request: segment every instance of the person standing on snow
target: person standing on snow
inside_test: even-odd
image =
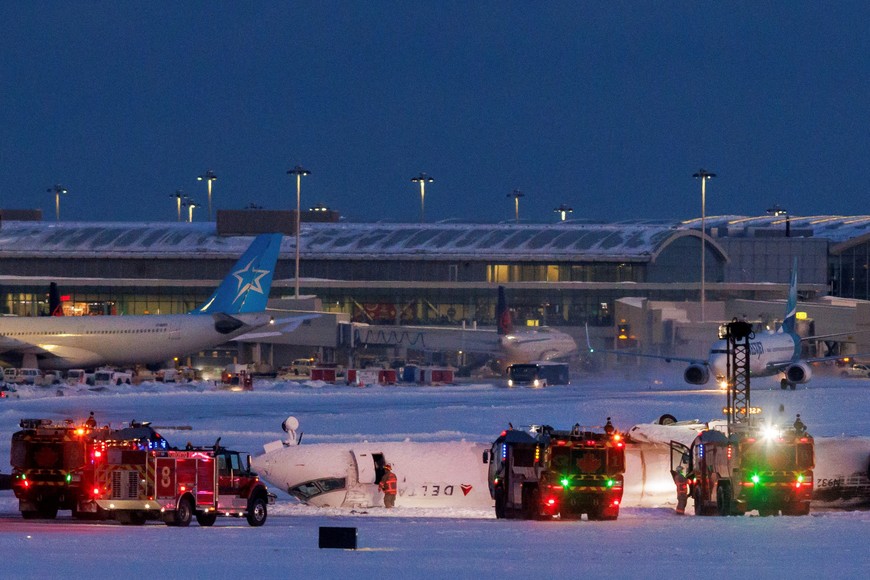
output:
[[[675,511],[676,514],[684,516],[688,498],[688,481],[685,474],[685,468],[681,464],[674,471],[671,471],[672,476],[676,485],[677,493],[677,505]]]
[[[397,477],[392,471],[392,467],[389,463],[384,466],[385,472],[379,483],[379,488],[384,494],[384,504],[385,508],[394,508],[397,492]]]

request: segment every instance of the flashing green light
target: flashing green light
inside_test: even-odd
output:
[[[69,474],[66,474],[66,478],[65,478],[67,483],[70,483],[71,481],[71,473],[67,473]]]
[[[615,483],[613,479],[608,479],[606,482],[606,486],[609,488],[614,486]]]
[[[799,483],[803,483],[804,479],[804,475],[803,474],[799,474],[797,478],[797,482]]]
[[[566,488],[570,485],[570,481],[571,481],[569,477],[563,477],[560,481],[561,485]]]
[[[758,474],[753,474],[750,479],[753,482],[751,483],[757,484],[759,483],[761,478],[760,477]]]

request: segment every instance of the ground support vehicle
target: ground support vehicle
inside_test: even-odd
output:
[[[188,447],[183,450],[155,447],[138,437],[139,433],[134,428],[114,434],[111,438],[94,441],[103,459],[94,465],[94,501],[108,516],[124,524],[142,524],[147,520],[161,520],[170,526],[188,526],[194,517],[201,526],[212,526],[218,516],[245,517],[251,526],[263,526],[267,517],[267,505],[275,502],[275,497],[250,469],[250,457],[243,463],[241,453],[220,447]]]
[[[483,458],[489,463],[489,485],[495,508],[497,518],[548,519],[558,516],[562,519],[578,519],[585,513],[590,520],[617,520],[623,489],[623,474],[625,470],[625,450],[623,438],[612,426],[609,421],[603,433],[583,429],[577,424],[571,431],[558,431],[549,426],[532,427],[528,431],[512,429],[504,431]]]
[[[715,430],[702,431],[688,449],[673,441],[671,445],[672,450],[680,449],[680,456],[689,458],[687,477],[694,502],[696,515],[742,515],[751,510],[758,510],[760,515],[805,515],[809,513],[813,490],[814,440],[808,433],[792,428],[781,430],[770,427],[756,427],[743,430],[732,429],[730,436]],[[678,455],[672,452],[672,463]]]
[[[519,386],[544,387],[552,385],[566,385],[570,383],[568,364],[548,361],[540,361],[528,363],[510,365],[507,370],[509,387]]]
[[[221,383],[226,387],[232,390],[243,390],[248,391],[253,390],[253,376],[247,365],[237,364],[231,364],[225,368],[221,375]]]
[[[71,419],[59,424],[47,419],[21,419],[20,424],[21,430],[13,434],[11,445],[12,487],[19,502],[19,509],[24,519],[43,518],[54,519],[60,509],[71,509],[74,517],[84,517],[98,514],[96,505],[89,501],[86,490],[92,487],[92,471],[86,468],[92,460],[91,439],[96,434],[108,432],[108,428],[97,429],[84,424],[75,424]]]

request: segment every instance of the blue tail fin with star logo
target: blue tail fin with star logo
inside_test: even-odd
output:
[[[264,234],[257,236],[217,289],[203,305],[191,312],[195,314],[211,314],[215,313],[232,314],[260,312],[265,311],[282,238],[281,234]]]

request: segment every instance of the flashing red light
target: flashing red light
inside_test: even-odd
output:
[[[590,440],[586,440],[585,443],[585,445],[589,446],[593,446],[595,445],[595,441]]]
[[[503,437],[506,436],[507,432],[508,431],[504,430],[501,432],[501,436]]]
[[[30,485],[28,480],[24,480],[23,482],[23,486],[25,487],[29,487],[29,485]]]
[[[800,440],[801,443],[806,443],[808,442],[808,438],[804,437],[803,436]]]
[[[102,457],[102,452],[98,450],[94,452],[94,454],[95,458],[99,458]]]
[[[186,492],[186,486],[182,485],[181,487],[180,485],[180,491],[184,492],[185,490]]]
[[[71,301],[71,295],[61,295],[60,297],[60,301],[63,302],[67,302]]]
[[[624,447],[624,443],[620,442],[619,441],[616,445],[617,448],[622,448]]]
[[[563,446],[566,445],[566,441],[562,440],[560,440],[555,443],[559,446]]]
[[[100,488],[96,487],[94,487],[93,490],[93,495],[96,496],[100,495]]]
[[[802,483],[800,482],[795,482],[795,488],[799,489],[802,485]]]
[[[612,504],[614,506],[618,506],[620,502],[618,501],[620,500],[614,500]]]
[[[553,499],[552,497],[547,500],[547,504],[550,506],[555,505],[556,501],[554,497]]]

